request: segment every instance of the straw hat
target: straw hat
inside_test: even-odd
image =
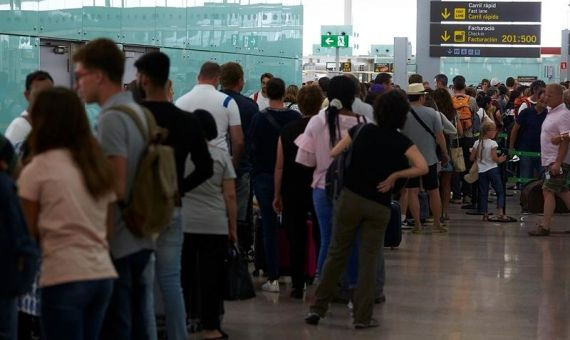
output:
[[[424,86],[422,83],[413,83],[408,85],[407,95],[422,95],[426,93]]]

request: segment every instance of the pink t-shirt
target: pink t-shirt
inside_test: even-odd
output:
[[[117,274],[112,263],[106,238],[106,221],[108,204],[115,200],[115,195],[111,194],[96,201],[87,191],[81,173],[74,163],[69,152],[64,149],[56,149],[37,155],[24,169],[18,181],[20,197],[39,204],[38,226],[42,255],[40,286],[48,286],[78,281],[112,278],[116,278]]]
[[[296,162],[309,167],[315,167],[313,177],[312,188],[325,189],[325,180],[327,170],[333,159],[330,154],[332,149],[330,143],[330,137],[326,120],[326,114],[325,110],[321,110],[318,115],[311,118],[304,132],[295,140],[295,144],[299,147],[296,158]],[[350,128],[359,123],[363,123],[367,120],[361,116],[356,117],[352,116],[339,115],[339,119],[341,134],[341,138],[345,136]]]
[[[553,144],[551,140],[555,137],[570,130],[570,111],[566,108],[565,104],[561,104],[555,108],[554,108],[549,111],[544,122],[543,123],[541,133],[541,157],[543,166],[548,166],[555,162],[558,154],[559,146]],[[570,165],[570,151],[566,156],[563,162]]]

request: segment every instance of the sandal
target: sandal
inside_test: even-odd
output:
[[[549,236],[550,234],[550,229],[547,229],[545,228],[541,225],[537,225],[537,229],[534,231],[529,231],[528,234],[530,236]]]
[[[441,226],[439,227],[432,227],[432,233],[445,233],[449,231],[445,228]]]

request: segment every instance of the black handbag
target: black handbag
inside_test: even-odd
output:
[[[256,296],[252,279],[248,269],[248,264],[244,254],[237,245],[232,245],[228,247],[228,252],[225,265],[226,267],[224,285],[224,300],[232,301],[233,300],[243,300],[252,298]]]

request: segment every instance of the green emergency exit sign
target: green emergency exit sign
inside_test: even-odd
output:
[[[349,36],[347,35],[322,35],[321,38],[321,47],[334,48],[345,48],[349,47]]]

